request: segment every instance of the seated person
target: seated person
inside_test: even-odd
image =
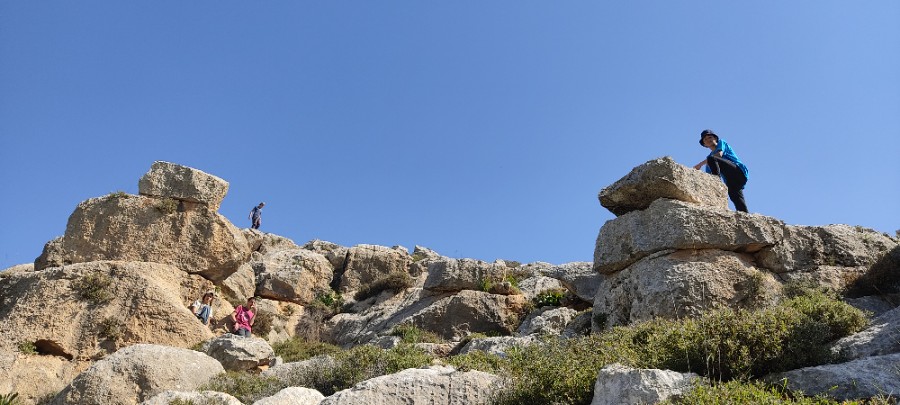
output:
[[[215,291],[207,291],[202,298],[193,302],[189,307],[195,315],[204,325],[208,325],[209,320],[212,315],[212,310],[211,305],[215,297]]]
[[[256,307],[255,305],[256,297],[251,297],[247,299],[246,304],[237,306],[231,316],[231,318],[234,323],[234,334],[245,337],[251,336],[251,328],[255,320],[255,315]]]

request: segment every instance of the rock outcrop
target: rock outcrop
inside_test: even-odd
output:
[[[153,197],[172,198],[177,200],[203,204],[207,206],[213,211],[217,211],[228,190],[229,184],[224,180],[196,169],[164,161],[156,161],[152,165],[150,170],[139,179],[138,186],[139,194]]]
[[[900,353],[900,306],[875,318],[865,330],[838,340],[832,347],[833,352],[844,359],[860,359],[866,357]]]
[[[360,383],[349,389],[338,392],[322,400],[321,405],[369,405],[373,404],[390,405],[419,404],[448,405],[465,405],[488,404],[499,383],[499,377],[491,374],[478,371],[460,372],[451,367],[434,367],[427,369],[408,369],[398,373],[374,378]]]
[[[203,352],[218,361],[226,371],[246,371],[273,364],[275,360],[275,353],[271,346],[263,339],[255,337],[243,337],[230,334],[226,334],[204,344]]]
[[[371,284],[392,274],[399,273],[407,273],[411,258],[408,252],[403,250],[374,245],[360,245],[349,248],[340,277],[339,288],[341,292],[358,291],[362,285]]]
[[[239,405],[244,405],[237,398],[225,393],[210,391],[179,391],[169,390],[158,394],[149,399],[141,403],[141,405],[170,405],[174,403],[193,404]]]
[[[50,404],[55,405],[133,405],[149,399],[166,390],[195,390],[219,374],[223,373],[224,369],[215,359],[195,351],[164,346],[144,344],[138,344],[123,349],[96,363],[75,378],[72,383],[56,396]]]
[[[331,264],[323,255],[307,250],[297,248],[293,249],[272,251],[261,256],[258,260],[254,259],[251,264],[256,274],[257,286],[256,293],[262,297],[282,301],[288,301],[303,305],[310,305],[316,298],[318,292],[329,291],[334,271]]]
[[[771,383],[781,385],[792,391],[798,391],[810,396],[821,395],[827,395],[841,401],[873,398],[880,395],[897,394],[900,390],[900,353],[888,355],[868,357],[840,364],[831,364],[794,370],[765,377],[765,380]]]
[[[313,389],[302,387],[287,387],[272,396],[258,400],[252,405],[318,405],[325,397],[319,392]]]
[[[690,389],[692,383],[698,376],[692,373],[680,373],[668,370],[646,369],[634,369],[618,364],[613,364],[603,368],[599,373],[595,384],[594,395],[591,405],[654,404],[683,394]]]

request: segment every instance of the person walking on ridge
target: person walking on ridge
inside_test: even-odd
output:
[[[259,229],[261,222],[261,211],[265,204],[264,202],[260,202],[259,205],[253,208],[247,218],[252,221],[251,229]]]
[[[729,196],[737,211],[748,212],[743,192],[749,176],[749,170],[740,160],[725,140],[721,140],[711,129],[701,131],[700,145],[708,148],[712,151],[705,159],[693,167],[698,170],[706,164],[706,172],[721,177],[727,187]]]

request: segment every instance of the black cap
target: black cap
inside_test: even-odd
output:
[[[711,135],[715,137],[718,142],[719,138],[718,136],[713,130],[709,129],[706,129],[701,132],[700,140],[699,141],[700,145],[706,147],[703,143],[703,138],[708,135]]]

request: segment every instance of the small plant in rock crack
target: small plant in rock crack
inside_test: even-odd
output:
[[[101,304],[110,301],[113,297],[110,287],[112,280],[109,276],[103,273],[88,273],[73,281],[72,288],[84,299],[96,304]]]

